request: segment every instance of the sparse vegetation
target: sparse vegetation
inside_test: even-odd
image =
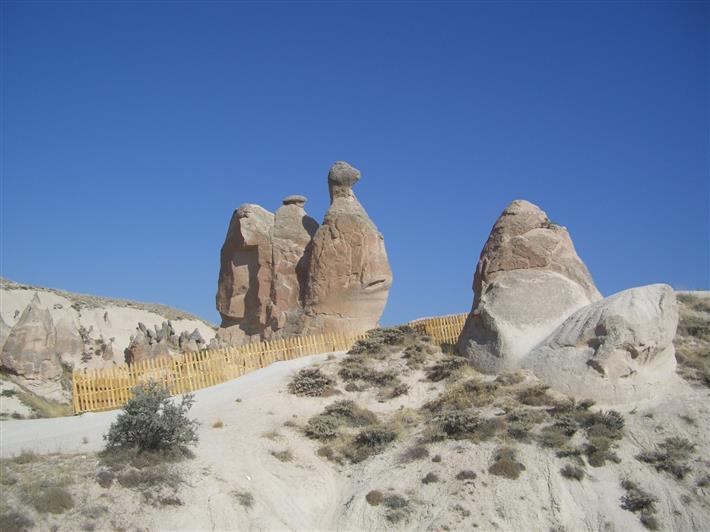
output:
[[[639,514],[639,519],[645,527],[651,530],[657,530],[659,525],[654,515],[656,511],[655,505],[657,501],[655,497],[641,489],[637,484],[630,480],[626,479],[622,481],[622,486],[627,493],[621,499],[621,508]]]
[[[124,405],[123,410],[104,437],[107,450],[133,448],[143,451],[157,451],[182,447],[196,444],[198,440],[197,429],[197,422],[189,419],[186,415],[193,403],[193,394],[185,394],[178,404],[172,401],[166,388],[152,381],[133,388],[133,397]]]
[[[293,455],[291,449],[286,449],[281,451],[271,451],[271,455],[277,459],[282,462],[291,462],[293,459]]]
[[[319,397],[327,396],[332,394],[335,381],[326,375],[318,368],[304,368],[299,371],[288,385],[288,391],[293,394],[298,396]]]
[[[432,472],[430,472],[424,477],[423,477],[421,482],[424,484],[427,484],[439,482],[439,476]]]
[[[383,495],[380,491],[376,490],[372,490],[366,494],[366,501],[372,506],[377,506],[383,502]]]
[[[9,509],[1,513],[0,514],[0,530],[9,532],[12,531],[24,531],[34,527],[34,522],[24,514],[14,509]]]
[[[540,384],[538,384],[521,390],[517,395],[517,398],[520,403],[530,406],[554,406],[556,403],[554,399],[548,395],[549,386]]]
[[[468,361],[466,358],[459,356],[450,356],[426,369],[425,371],[427,379],[433,382],[438,382],[450,378],[460,370],[468,365]]]
[[[73,508],[74,506],[74,501],[70,493],[64,487],[58,486],[49,486],[41,489],[35,494],[29,496],[31,503],[40,514],[45,513],[60,514]]]
[[[585,474],[583,469],[579,467],[569,464],[567,464],[561,468],[560,472],[563,477],[569,479],[580,481],[583,479]]]
[[[417,445],[407,449],[400,455],[399,462],[402,463],[410,463],[414,461],[424,459],[429,456],[429,452],[425,446],[421,445]]]
[[[222,428],[224,427],[224,423],[220,420],[216,420],[212,425],[213,428]]]
[[[369,410],[358,407],[353,400],[339,400],[325,407],[324,415],[331,416],[339,419],[351,426],[365,426],[377,423],[377,416]]]
[[[474,472],[470,470],[462,470],[457,474],[455,478],[458,480],[473,480],[477,478],[477,474]]]
[[[250,509],[253,505],[254,501],[254,497],[250,492],[238,490],[233,490],[231,494],[243,508]]]
[[[694,451],[696,445],[684,438],[678,437],[672,437],[666,439],[658,445],[659,451],[649,451],[640,453],[636,458],[640,461],[654,465],[657,470],[667,472],[679,479],[683,479],[691,469],[687,462]]]
[[[525,470],[525,466],[516,460],[516,453],[514,449],[509,447],[501,447],[495,453],[493,462],[489,468],[489,473],[497,476],[501,476],[510,479],[516,479],[520,476],[521,472]]]
[[[305,435],[312,439],[323,440],[334,438],[338,433],[338,428],[341,423],[340,419],[335,416],[322,414],[314,416],[309,419],[305,428]]]

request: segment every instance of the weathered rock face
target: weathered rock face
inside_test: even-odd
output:
[[[259,339],[267,326],[267,312],[270,300],[272,273],[272,249],[271,238],[274,222],[274,215],[258,205],[246,204],[234,211],[221,253],[221,263],[216,300],[217,308],[222,318],[222,325],[217,334],[231,344],[245,343],[253,338]]]
[[[12,328],[3,346],[1,360],[2,366],[5,370],[31,380],[58,380],[62,374],[61,362],[57,352],[56,331],[49,311],[42,305],[36,293],[29,305],[25,308],[19,320]]]
[[[360,172],[342,161],[333,165],[328,176],[331,204],[322,227],[304,212],[306,197],[289,195],[274,215],[256,205],[244,205],[235,212],[223,247],[216,306],[222,317],[222,324],[214,345],[244,343],[252,340],[281,338],[302,334],[343,331],[361,331],[375,327],[385,305],[392,277],[382,237],[354,195],[352,187],[360,177]]]
[[[496,373],[516,368],[522,356],[544,339],[573,312],[601,298],[586,267],[577,255],[567,230],[563,227],[552,223],[542,210],[527,201],[516,200],[505,209],[495,224],[480,256],[473,283],[474,297],[473,307],[458,341],[458,351],[472,359],[476,368],[485,373]]]
[[[131,364],[145,360],[169,356],[188,351],[198,351],[206,347],[206,343],[197,329],[189,334],[185,331],[177,335],[170,320],[166,321],[159,328],[156,324],[153,329],[146,327],[143,323],[139,323],[135,334],[132,338],[130,344],[124,351],[125,363]]]
[[[388,261],[383,237],[356,198],[351,187],[359,180],[360,172],[344,162],[336,162],[331,169],[328,178],[331,200],[331,205],[321,226],[315,234],[308,272],[308,283],[305,301],[306,319],[304,333],[362,331],[376,327],[385,306],[392,281],[392,274]]]
[[[674,378],[676,363],[673,341],[678,323],[679,314],[675,294],[670,286],[659,284],[626,290],[583,308],[573,314],[548,338],[525,357],[522,364],[553,388],[577,398],[589,398],[606,403],[620,402],[650,398]]]
[[[271,333],[287,337],[297,334],[303,329],[303,301],[307,280],[309,255],[306,250],[318,228],[318,223],[312,218],[306,215],[304,208],[306,198],[302,196],[290,196],[283,200],[283,205],[275,212],[272,240],[273,272],[270,296],[269,317],[269,328]]]

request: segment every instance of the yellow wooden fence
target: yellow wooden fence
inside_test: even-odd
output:
[[[288,360],[315,354],[347,350],[358,340],[366,337],[367,333],[333,333],[251,343],[239,346],[185,353],[177,356],[143,360],[129,366],[124,364],[107,368],[73,371],[73,403],[74,413],[108,410],[120,407],[132,397],[132,388],[138,384],[152,380],[162,383],[172,395],[185,393],[234,379],[252,371],[265,367],[274,362]],[[430,335],[437,343],[454,343],[461,330],[466,314],[419,320],[408,324],[420,333]]]

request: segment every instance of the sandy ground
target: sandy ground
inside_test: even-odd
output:
[[[585,530],[614,531],[645,530],[637,515],[621,508],[621,478],[631,478],[659,499],[657,516],[664,530],[710,530],[710,489],[696,485],[709,470],[710,391],[675,379],[668,395],[624,408],[627,434],[617,450],[621,463],[586,468],[584,480],[564,479],[558,471],[567,461],[533,443],[516,445],[519,459],[527,469],[515,480],[492,475],[487,471],[499,443],[495,441],[444,440],[428,444],[428,457],[407,463],[401,461],[402,453],[414,445],[420,435],[416,430],[390,445],[385,451],[358,464],[337,465],[315,453],[321,444],[305,437],[300,429],[309,418],[337,399],[348,398],[384,417],[406,407],[417,408],[443,391],[445,384],[427,382],[417,370],[401,377],[410,387],[410,394],[381,402],[372,391],[342,392],[340,396],[325,398],[294,397],[285,388],[298,369],[315,363],[334,376],[343,354],[314,356],[276,364],[227,383],[199,391],[190,414],[201,422],[196,457],[184,463],[186,483],[179,489],[183,506],[155,507],[127,497],[115,487],[103,489],[88,478],[81,492],[86,502],[104,501],[121,521],[120,528],[155,530],[491,530]],[[116,416],[116,411],[65,418],[0,422],[0,455],[7,457],[28,449],[40,452],[80,453],[80,459],[96,462],[92,452],[102,449],[101,437]],[[698,444],[689,475],[681,481],[633,458],[669,436],[683,436]],[[390,522],[386,507],[369,505],[364,496],[374,489],[404,497],[408,504],[400,521]],[[72,515],[52,518],[60,529],[79,527],[82,522]],[[234,492],[251,494],[254,504],[248,509],[235,501]],[[463,469],[475,471],[477,479],[462,481],[455,477]],[[293,460],[282,462],[271,453],[290,450]],[[440,481],[424,485],[421,480],[428,473],[435,473]],[[98,529],[119,527],[105,520],[97,525]],[[223,428],[212,428],[216,420],[224,423]]]

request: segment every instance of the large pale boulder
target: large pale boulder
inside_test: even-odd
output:
[[[345,162],[337,162],[331,167],[328,177],[331,204],[321,225],[314,236],[308,270],[307,288],[305,300],[305,333],[364,331],[375,327],[385,307],[392,280],[392,274],[387,257],[383,237],[369,217],[353,193],[352,187],[360,179],[360,172]]]
[[[516,368],[521,358],[532,348],[544,339],[573,312],[601,298],[585,265],[578,256],[566,228],[553,223],[540,208],[524,200],[515,200],[507,207],[496,222],[481,253],[473,282],[474,302],[457,344],[460,353],[471,358],[476,368],[485,373],[496,373]]]
[[[284,199],[283,204],[275,213],[272,237],[273,268],[268,322],[269,328],[267,336],[274,337],[287,337],[299,333],[303,327],[303,302],[307,280],[309,254],[307,249],[318,227],[318,223],[305,212],[304,208],[306,200],[305,196],[293,195]]]
[[[271,236],[274,223],[274,214],[257,205],[244,204],[235,211],[230,222],[227,234],[221,252],[221,262],[216,299],[217,308],[222,318],[222,323],[217,335],[229,344],[238,344],[247,342],[253,339],[262,339],[267,323],[267,312],[270,305],[270,299],[272,276],[272,249]]]
[[[607,404],[649,398],[659,393],[662,387],[674,379],[676,363],[673,341],[678,323],[679,314],[675,294],[670,286],[657,284],[625,290],[581,309],[574,313],[545,340],[524,358],[522,365],[531,370],[542,380],[555,389],[576,398],[590,398]]]
[[[62,375],[61,362],[57,352],[56,337],[56,331],[49,310],[43,307],[36,293],[22,313],[18,321],[12,328],[2,348],[1,365],[5,370],[30,380],[39,380],[43,381],[58,380]]]

